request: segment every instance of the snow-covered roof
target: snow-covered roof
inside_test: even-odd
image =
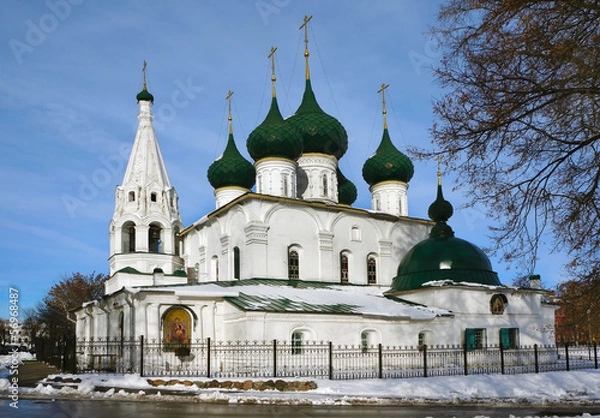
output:
[[[422,287],[433,287],[456,286],[461,286],[481,288],[486,288],[491,290],[502,289],[516,289],[518,288],[513,286],[499,285],[501,286],[493,285],[488,285],[480,283],[468,282],[461,281],[459,282],[453,280],[447,279],[442,280],[438,280],[426,282],[422,284]]]
[[[386,297],[380,288],[372,286],[291,280],[271,279],[248,279],[250,280],[215,282],[203,284],[136,288],[137,293],[149,290],[172,293],[179,297],[216,297],[224,299],[241,310],[250,311],[338,314],[363,315],[396,318],[431,319],[437,316],[451,315],[452,313],[444,309],[431,308],[394,297]]]

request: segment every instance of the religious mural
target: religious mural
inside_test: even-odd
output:
[[[181,308],[173,308],[166,313],[163,320],[163,341],[165,350],[175,350],[176,348],[189,345],[191,338],[191,331],[192,323],[190,314],[185,310]]]

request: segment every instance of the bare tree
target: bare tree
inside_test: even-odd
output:
[[[70,310],[80,306],[85,302],[99,298],[104,294],[104,282],[107,278],[107,275],[93,273],[86,275],[77,272],[68,277],[63,277],[60,282],[52,286],[48,293],[36,307],[36,316],[40,324],[41,332],[47,336],[68,333],[73,328],[71,323],[68,319],[68,314]]]
[[[437,121],[432,128],[433,150],[413,149],[414,154],[423,159],[441,155],[448,168],[456,173],[458,185],[469,191],[472,205],[482,203],[487,207],[489,217],[496,221],[492,233],[495,249],[508,262],[519,261],[532,272],[544,236],[553,236],[552,250],[565,251],[575,272],[588,274],[600,265],[600,201],[598,189],[600,179],[600,1],[594,0],[550,1],[536,0],[450,0],[440,9],[438,26],[431,31],[443,46],[444,56],[435,74],[445,93],[433,104]]]

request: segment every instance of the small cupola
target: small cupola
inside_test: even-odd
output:
[[[217,208],[222,206],[249,191],[255,185],[255,170],[252,164],[241,155],[235,143],[232,127],[231,104],[231,95],[234,93],[230,90],[227,96],[229,111],[228,119],[229,123],[229,133],[227,145],[222,155],[218,158],[210,165],[207,173],[207,177],[210,183],[215,189],[215,195],[217,199]]]
[[[379,212],[383,212],[399,216],[408,216],[408,203],[407,194],[408,184],[414,173],[414,167],[410,159],[396,148],[392,142],[389,133],[387,123],[387,114],[385,96],[385,90],[390,84],[383,84],[379,91],[382,95],[383,111],[383,135],[380,143],[376,151],[363,165],[362,174],[365,181],[369,184],[372,195],[372,209]]]

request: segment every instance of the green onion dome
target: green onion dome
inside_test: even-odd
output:
[[[339,169],[337,169],[338,191],[338,204],[351,205],[356,201],[357,197],[357,189],[355,185],[351,181],[346,178]]]
[[[310,79],[306,79],[306,86],[301,104],[294,115],[287,119],[290,125],[294,127],[301,136],[303,144],[303,153],[320,153],[334,156],[339,160],[347,150],[348,146],[348,136],[345,129],[338,120],[327,114],[322,110],[317,102],[311,86]]]
[[[430,232],[429,238],[415,245],[403,258],[399,265],[396,276],[393,281],[390,292],[411,290],[421,288],[427,282],[447,280],[494,286],[502,286],[497,274],[492,269],[491,262],[485,253],[475,245],[465,240],[455,237],[452,228],[445,223],[451,216],[453,212],[452,205],[443,198],[441,183],[438,187],[437,198],[429,208],[428,213],[431,219],[437,222]]]
[[[255,183],[255,171],[254,166],[241,155],[236,146],[232,133],[230,131],[227,145],[222,155],[210,165],[207,173],[207,177],[211,185],[216,189],[223,187],[234,186],[251,189]]]
[[[144,89],[138,93],[136,97],[137,101],[149,101],[153,103],[154,102],[154,98],[152,94],[150,93],[145,89]]]
[[[376,151],[372,156],[368,158],[363,167],[362,173],[365,180],[371,186],[381,182],[393,180],[408,183],[414,174],[414,167],[410,159],[393,145],[389,135],[388,129],[384,128],[383,136],[380,144]]]
[[[255,161],[268,157],[277,157],[295,160],[302,154],[302,139],[296,130],[285,121],[282,116],[279,109],[276,97],[273,96],[270,109],[264,121],[252,131],[247,140],[247,148],[250,155]]]

